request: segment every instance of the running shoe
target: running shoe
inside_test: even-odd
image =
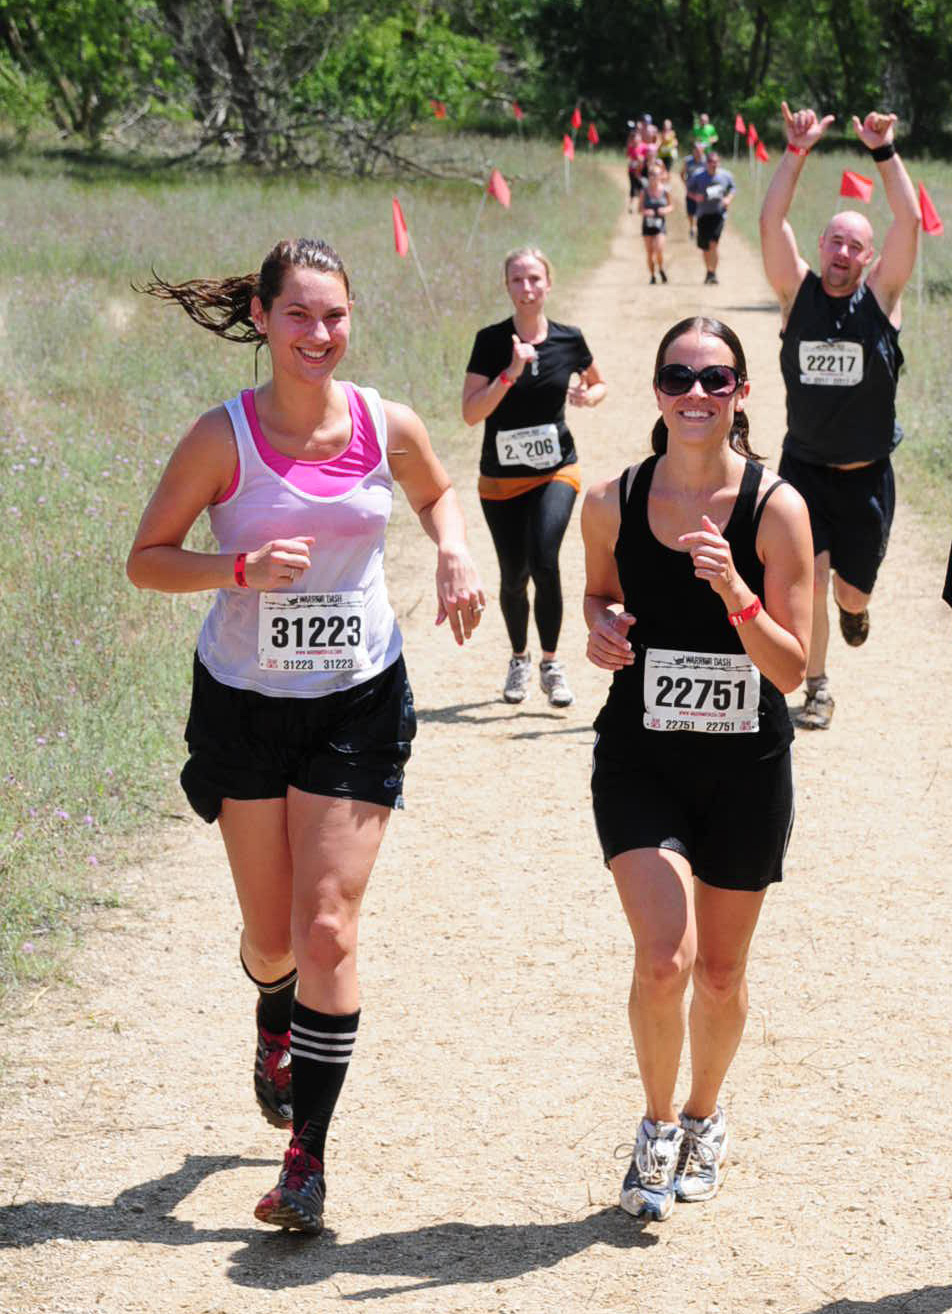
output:
[[[683,1132],[680,1154],[674,1179],[674,1189],[678,1201],[695,1202],[711,1199],[719,1191],[720,1171],[726,1161],[728,1150],[728,1135],[725,1114],[719,1105],[714,1114],[704,1119],[692,1119],[682,1112],[678,1120]]]
[[[510,660],[503,691],[504,700],[509,703],[519,703],[525,700],[529,691],[531,667],[529,653],[522,656],[513,656]]]
[[[843,638],[849,646],[858,647],[865,643],[869,632],[869,613],[867,608],[860,613],[853,613],[846,611],[838,604],[840,627]]]
[[[270,1124],[283,1130],[291,1127],[293,1113],[291,1075],[290,1032],[279,1034],[272,1033],[259,1024],[254,1069],[254,1086],[256,1098],[263,1115]]]
[[[825,684],[813,689],[808,689],[803,707],[795,712],[792,719],[796,727],[809,730],[825,730],[829,728],[836,703]]]
[[[668,280],[665,270],[663,268],[659,268],[658,273],[663,284],[667,284]]]
[[[714,271],[708,271],[704,280],[706,285],[714,285],[718,284],[718,277]]]
[[[543,692],[547,694],[550,705],[559,708],[569,707],[574,701],[574,695],[567,683],[563,666],[561,662],[553,660],[540,662],[540,684]]]
[[[653,1122],[645,1117],[640,1124],[631,1162],[620,1193],[620,1206],[635,1217],[652,1218],[661,1222],[670,1216],[675,1203],[674,1177],[678,1166],[684,1134],[680,1125],[675,1123]]]
[[[294,1137],[284,1156],[283,1166],[276,1187],[261,1198],[253,1211],[258,1220],[281,1228],[316,1233],[322,1231],[324,1202],[326,1192],[323,1166],[320,1160],[303,1149],[298,1138]]]
[[[653,273],[650,277],[650,285],[656,285],[657,280],[654,274]]]

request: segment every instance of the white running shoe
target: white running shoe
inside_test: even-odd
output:
[[[684,1135],[680,1124],[651,1121],[645,1117],[640,1124],[632,1158],[620,1194],[620,1206],[635,1217],[651,1218],[662,1221],[670,1216],[675,1203],[674,1177],[678,1166]]]
[[[521,703],[527,696],[530,684],[531,664],[529,654],[522,656],[511,656],[503,691],[504,700],[508,703]]]
[[[684,1134],[673,1186],[679,1201],[692,1202],[710,1199],[717,1193],[720,1183],[720,1172],[728,1155],[728,1134],[725,1114],[718,1105],[714,1114],[704,1119],[693,1119],[681,1112],[679,1121]]]
[[[540,684],[542,689],[547,695],[551,706],[561,708],[570,706],[574,701],[574,695],[567,683],[563,664],[556,660],[540,662]]]

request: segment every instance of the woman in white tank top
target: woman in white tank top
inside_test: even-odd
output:
[[[383,544],[395,477],[437,549],[438,624],[447,619],[459,645],[472,636],[486,603],[455,494],[415,412],[333,377],[347,350],[352,301],[340,256],[322,241],[279,242],[255,275],[174,285],[157,280],[143,290],[181,305],[196,323],[227,339],[269,346],[272,380],[204,414],[181,439],[143,516],[126,567],[135,586],[169,592],[216,591],[198,642],[182,784],[196,812],[221,827],[242,913],[241,962],[258,989],[254,1090],[263,1114],[273,1125],[294,1128],[278,1184],[257,1204],[256,1217],[277,1226],[318,1232],[323,1222],[325,1135],[355,1041],[359,1012],[356,948],[359,907],[392,807],[401,807],[403,771],[416,725],[402,654],[402,642],[382,575]],[[191,526],[207,508],[219,551],[204,554],[182,547]]]

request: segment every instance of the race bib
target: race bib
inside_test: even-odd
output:
[[[758,710],[760,691],[760,673],[746,654],[714,654],[650,648],[646,652],[644,682],[644,724],[647,729],[661,731],[690,731],[728,734],[757,733],[759,729]]]
[[[643,222],[646,227],[654,229],[660,229],[663,221],[662,218],[655,215],[649,215],[645,214]]]
[[[557,466],[561,459],[561,448],[557,426],[553,424],[542,425],[498,432],[496,436],[497,459],[502,466],[529,466],[536,469],[545,470]]]
[[[800,383],[810,385],[854,387],[862,381],[864,369],[863,344],[855,341],[799,341]]]
[[[366,645],[364,594],[357,592],[316,594],[264,592],[259,595],[258,620],[258,665],[262,670],[319,672],[364,670],[370,663]]]
[[[725,189],[723,184],[716,183],[706,186],[705,193],[706,199],[710,201],[715,201],[723,198]]]

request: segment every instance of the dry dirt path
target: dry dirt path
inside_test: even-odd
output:
[[[394,818],[368,897],[362,939],[363,1019],[357,1050],[331,1138],[329,1229],[321,1240],[275,1234],[254,1224],[250,1207],[274,1178],[284,1141],[257,1116],[249,1084],[252,997],[237,965],[237,912],[217,834],[194,821],[179,826],[156,861],[119,877],[123,908],[105,912],[76,960],[73,981],[21,1002],[6,1023],[0,1194],[0,1311],[220,1314],[372,1308],[395,1314],[576,1311],[810,1314],[937,1314],[952,1307],[952,1156],[944,1099],[952,1058],[948,996],[949,844],[952,792],[950,620],[938,601],[943,553],[902,504],[876,600],[869,646],[852,653],[835,641],[829,663],[839,706],[830,733],[797,738],[798,819],[785,882],[769,894],[752,956],[750,1025],[726,1086],[736,1155],[720,1197],[644,1229],[615,1207],[625,1163],[612,1152],[633,1137],[641,1102],[624,1011],[632,958],[627,931],[597,851],[586,789],[593,717],[606,690],[603,676],[583,662],[581,542],[574,522],[563,552],[567,615],[564,649],[579,701],[566,715],[550,711],[537,693],[519,710],[498,700],[506,655],[501,618],[491,610],[475,646],[461,655],[432,623],[430,550],[417,533],[392,544],[390,585],[404,624],[421,721],[404,814]],[[558,290],[554,314],[582,325],[611,387],[608,401],[576,424],[586,481],[613,474],[645,452],[653,411],[648,382],[656,341],[673,320],[702,306],[732,323],[750,351],[754,441],[775,455],[783,423],[775,310],[756,255],[727,230],[720,287],[701,287],[701,262],[676,218],[668,287],[647,287],[637,220],[622,216],[609,260],[577,287]],[[487,581],[496,584],[491,547],[473,495],[475,455],[454,469]]]

